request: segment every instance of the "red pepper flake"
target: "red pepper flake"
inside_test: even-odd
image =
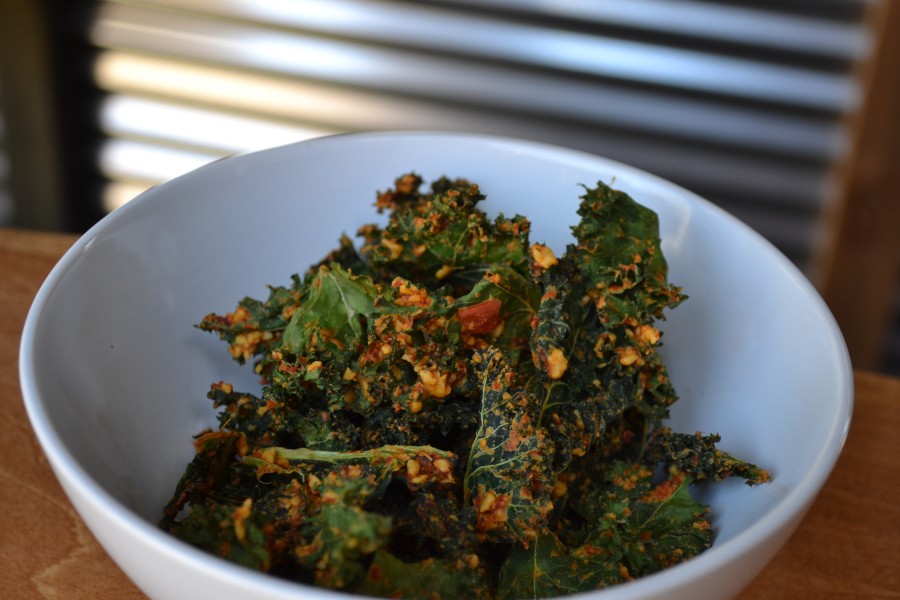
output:
[[[502,303],[499,299],[491,298],[482,302],[458,310],[456,316],[462,327],[462,332],[480,335],[492,332],[502,321],[500,314]]]

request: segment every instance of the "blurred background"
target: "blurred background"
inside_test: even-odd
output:
[[[900,374],[900,115],[900,10],[889,0],[399,0],[1,0],[0,5],[0,228],[9,227],[80,233],[148,187],[223,156],[339,132],[393,129],[459,130],[507,135],[555,143],[607,156],[661,175],[713,201],[767,237],[808,275],[832,308],[848,341],[855,366]]]

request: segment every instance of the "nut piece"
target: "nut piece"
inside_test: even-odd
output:
[[[530,248],[530,252],[533,260],[542,268],[547,269],[557,264],[558,260],[551,249],[545,245],[535,243]]]
[[[661,334],[659,330],[652,326],[648,325],[639,325],[634,330],[636,339],[645,344],[653,346],[659,341]]]
[[[451,388],[448,382],[448,375],[435,369],[422,369],[418,371],[418,377],[422,384],[426,394],[435,398],[443,398],[450,394]]]
[[[551,379],[555,380],[561,378],[566,371],[568,366],[568,361],[562,350],[558,348],[554,348],[547,357],[545,366],[547,374]]]
[[[636,363],[639,366],[643,364],[640,354],[637,349],[632,346],[630,346],[623,348],[616,348],[619,358],[619,362],[624,366],[629,366]]]

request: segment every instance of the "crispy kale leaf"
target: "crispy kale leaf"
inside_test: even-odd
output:
[[[553,507],[551,495],[555,481],[550,466],[552,459],[552,445],[538,426],[537,403],[525,392],[512,387],[513,373],[499,350],[491,349],[477,355],[475,360],[481,364],[480,376],[482,395],[480,423],[471,447],[464,482],[465,495],[477,512],[476,531],[486,539],[494,541],[516,541],[527,544],[540,531]]]
[[[339,352],[349,348],[353,349],[365,339],[364,319],[374,313],[374,299],[378,291],[368,278],[354,276],[335,262],[328,267],[322,266],[306,287],[308,292],[304,302],[294,311],[283,335],[283,344],[288,351],[299,353],[320,348]]]
[[[243,363],[254,356],[263,354],[281,345],[281,334],[287,325],[292,313],[299,304],[302,294],[302,284],[300,279],[294,275],[291,286],[285,287],[270,287],[269,297],[265,302],[248,297],[241,300],[234,312],[221,315],[212,313],[205,316],[198,327],[206,331],[215,332],[221,339],[229,344],[229,352],[236,361]]]
[[[742,461],[715,447],[722,438],[717,434],[704,435],[699,432],[693,434],[673,433],[669,427],[661,427],[654,432],[649,444],[648,455],[660,463],[672,465],[678,469],[687,473],[696,481],[709,480],[719,482],[733,476],[742,477],[749,486],[769,482],[769,473],[753,464]]]
[[[458,600],[462,598],[476,600],[487,600],[492,597],[486,574],[480,568],[476,554],[468,562],[434,558],[429,558],[416,562],[405,562],[385,551],[379,551],[375,555],[365,579],[357,590],[360,594],[392,598],[426,598],[434,600]]]
[[[571,501],[581,517],[582,530],[572,535],[578,529],[574,522],[567,522],[570,544],[563,543],[557,534],[546,530],[528,547],[516,547],[505,562],[500,578],[498,598],[548,597],[606,587],[646,575],[685,560],[709,547],[712,537],[705,507],[692,499],[687,489],[690,482],[682,473],[656,485],[651,482],[652,472],[644,466],[619,463],[610,468],[606,481],[596,482],[582,490]]]
[[[663,317],[663,310],[675,306],[684,299],[678,288],[667,283],[667,266],[660,244],[657,213],[633,201],[632,197],[599,182],[597,187],[585,190],[578,212],[582,221],[572,229],[578,243],[570,250],[578,265],[587,286],[596,290],[598,294],[597,302],[602,311],[602,321],[610,328],[632,320],[647,322]]]
[[[398,179],[398,190],[379,195],[378,207],[391,209],[391,222],[383,229],[369,225],[360,232],[366,240],[360,253],[373,268],[432,286],[460,271],[477,270],[487,265],[502,264],[523,268],[527,259],[529,222],[522,217],[507,218],[500,214],[493,222],[476,206],[486,198],[476,186],[464,180],[451,181],[443,178],[434,183],[432,194],[420,194],[415,191],[421,183],[419,176],[411,175]]]
[[[271,568],[272,558],[268,547],[269,543],[265,531],[268,521],[267,513],[255,510],[251,498],[247,498],[240,506],[210,502],[193,506],[190,515],[173,527],[171,531],[185,542],[249,568],[266,572]]]
[[[271,287],[266,301],[243,298],[233,313],[205,316],[199,327],[220,336],[237,362],[252,361],[265,386],[259,395],[237,391],[224,381],[212,384],[208,395],[218,413],[219,429],[199,434],[194,453],[159,524],[185,541],[237,563],[293,580],[351,592],[391,597],[538,598],[602,588],[652,573],[701,553],[712,541],[707,507],[691,498],[690,486],[737,476],[754,485],[768,480],[768,472],[717,449],[718,435],[673,433],[664,423],[676,395],[659,351],[663,336],[655,323],[686,297],[669,281],[655,213],[602,183],[582,194],[573,242],[559,258],[549,247],[529,240],[530,223],[522,216],[487,218],[480,189],[466,180],[439,179],[424,193],[420,176],[410,172],[377,196],[376,207],[390,213],[385,226],[363,226],[359,250],[343,235],[338,247],[283,287]]]
[[[315,488],[319,501],[315,511],[311,511],[303,524],[308,542],[294,547],[293,554],[299,566],[314,573],[314,580],[317,585],[337,589],[347,589],[357,584],[364,576],[367,569],[368,557],[387,543],[391,528],[391,517],[364,510],[363,506],[378,484],[371,478],[352,465],[330,472]]]

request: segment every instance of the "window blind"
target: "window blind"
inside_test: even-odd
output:
[[[871,53],[872,40],[865,24],[867,0],[784,1],[616,0],[467,0],[419,2],[376,0],[120,0],[99,3],[89,36],[100,50],[94,69],[97,84],[108,93],[100,120],[107,136],[100,159],[108,181],[107,204],[112,209],[149,185],[225,155],[337,132],[384,129],[464,130],[515,136],[560,144],[608,156],[666,177],[712,200],[761,232],[804,269],[818,233],[819,215],[830,194],[832,166],[848,151],[846,120],[861,102],[854,67]]]

